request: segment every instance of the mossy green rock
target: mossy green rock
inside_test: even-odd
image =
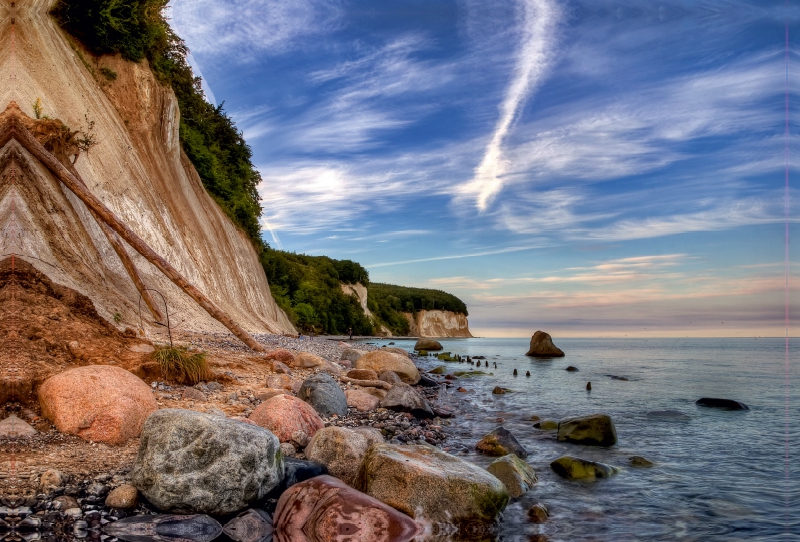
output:
[[[450,353],[442,353],[437,355],[437,359],[448,362],[458,362],[460,358],[452,356]]]
[[[535,471],[529,464],[513,454],[509,454],[496,460],[489,465],[487,470],[500,480],[506,487],[511,498],[517,498],[529,491],[538,480]]]
[[[545,420],[535,424],[535,427],[542,430],[557,430],[559,426],[558,422],[551,420]]]
[[[466,378],[478,376],[485,376],[488,374],[487,373],[480,371],[457,371],[452,374],[455,375],[453,376]]]
[[[570,456],[562,456],[550,464],[553,471],[560,476],[568,480],[593,481],[603,478],[608,478],[620,471],[618,468],[598,462],[594,462]]]
[[[617,437],[614,424],[610,416],[603,414],[597,414],[593,415],[566,419],[561,421],[558,426],[558,440],[579,444],[609,447],[617,443]]]
[[[418,352],[418,356],[428,356],[428,351],[426,350],[419,350]]]
[[[452,524],[493,523],[508,503],[509,495],[503,483],[490,473],[476,465],[430,446],[378,444],[369,448],[360,467],[354,483],[355,488],[420,521],[442,524]]]
[[[438,375],[445,374],[447,371],[445,366],[439,366],[429,371],[429,374],[436,374]]]

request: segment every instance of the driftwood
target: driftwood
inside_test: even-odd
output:
[[[386,382],[378,380],[363,380],[355,379],[344,376],[340,377],[340,379],[343,382],[361,386],[364,387],[373,387],[382,389],[387,390],[391,389],[392,385]]]
[[[119,237],[103,220],[99,218],[95,212],[90,209],[90,213],[93,217],[104,234],[121,261],[128,274],[157,323],[165,324],[166,320],[140,276],[133,261],[128,253]],[[88,188],[79,174],[74,167],[69,167],[68,170],[84,188]]]
[[[0,131],[0,146],[13,138],[42,163],[58,179],[84,203],[90,211],[130,245],[135,250],[161,271],[175,284],[200,305],[210,315],[221,323],[250,348],[260,352],[266,351],[265,347],[260,344],[208,298],[180,274],[180,272],[159,255],[126,225],[96,197],[53,155],[46,149],[16,117],[12,116],[9,120],[9,132]]]

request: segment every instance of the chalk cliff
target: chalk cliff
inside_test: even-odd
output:
[[[472,337],[468,327],[468,319],[466,315],[448,311],[432,310],[419,311],[415,314],[409,313],[403,313],[409,321],[411,336],[441,338],[441,337],[468,338]]]
[[[135,233],[244,329],[251,332],[295,332],[291,323],[272,298],[264,272],[247,237],[224,214],[208,194],[179,145],[179,109],[173,91],[160,85],[146,66],[111,57],[93,58],[71,43],[47,12],[52,0],[18,0],[0,7],[0,42],[11,45],[0,49],[0,77],[8,83],[0,87],[0,111],[14,100],[26,115],[33,116],[32,105],[39,98],[44,112],[75,130],[93,120],[97,145],[81,155],[74,166],[91,192]],[[113,248],[83,203],[18,143],[11,141],[0,150],[0,254],[16,254],[52,279],[89,297],[101,316],[111,321],[116,313],[123,325],[138,326],[139,294]],[[166,298],[173,323],[186,330],[221,331],[227,330],[144,258],[125,245],[147,288],[157,288]],[[84,61],[114,70],[119,75],[113,82],[94,78]],[[145,325],[153,320],[142,308]]]

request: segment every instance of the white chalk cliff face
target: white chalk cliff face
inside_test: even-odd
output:
[[[96,81],[48,13],[52,0],[16,0],[14,8],[6,1],[0,9],[0,77],[5,82],[0,89],[0,112],[14,100],[25,114],[33,116],[32,104],[39,98],[44,112],[75,130],[94,120],[97,145],[81,155],[74,166],[91,193],[173,267],[248,332],[294,332],[293,326],[272,299],[265,274],[247,237],[226,217],[205,190],[197,174],[181,150],[178,137],[179,113],[173,92],[157,83],[146,65],[127,62],[115,57],[101,57],[98,63],[119,73],[115,81]],[[0,149],[0,256],[16,254],[53,280],[87,295],[108,321],[116,313],[122,316],[122,325],[139,326],[139,294],[123,264],[85,205],[14,139]],[[166,298],[173,323],[184,329],[203,331],[227,330],[148,261],[125,245],[146,287],[158,289]],[[145,326],[153,320],[142,303]]]
[[[414,315],[410,313],[404,313],[410,324],[410,335],[419,337],[440,338],[445,338],[449,337],[458,338],[468,338],[472,337],[468,327],[468,319],[466,315],[447,311],[434,310],[426,311],[419,311]]]

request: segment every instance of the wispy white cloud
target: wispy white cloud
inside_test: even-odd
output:
[[[459,254],[432,257],[389,262],[369,264],[365,267],[370,268],[383,267],[416,263],[469,258],[525,251],[541,248],[541,245],[524,246],[510,247],[500,249],[488,250]]]
[[[490,201],[502,189],[503,179],[507,172],[508,165],[503,155],[503,144],[524,103],[540,84],[550,65],[549,57],[555,39],[554,34],[560,17],[559,6],[549,0],[523,0],[522,6],[524,13],[520,26],[521,43],[514,75],[500,106],[500,117],[485,151],[482,161],[475,170],[474,178],[460,190],[462,196],[472,196],[476,198],[476,206],[481,212],[486,209]]]
[[[309,36],[318,36],[338,27],[342,13],[338,0],[173,0],[171,6],[172,25],[191,47],[193,52],[222,57],[234,62],[249,61],[252,54],[279,53],[298,46],[300,39]]]

